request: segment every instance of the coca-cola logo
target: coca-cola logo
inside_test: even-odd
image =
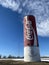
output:
[[[32,36],[33,32],[32,23],[31,21],[26,21],[25,30],[26,28],[26,39],[31,40],[33,40],[33,34]]]

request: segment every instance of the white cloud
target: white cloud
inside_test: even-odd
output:
[[[17,11],[19,7],[19,5],[20,5],[18,1],[15,2],[14,0],[0,0],[0,5],[2,5],[4,7],[9,8],[15,11]]]
[[[37,24],[38,35],[45,36],[49,36],[49,20],[46,20],[46,21],[38,23]]]
[[[30,15],[34,15],[36,18],[37,27],[38,35],[43,36],[49,36],[49,17],[48,19],[49,15],[49,0],[0,0],[0,5],[2,5],[2,6],[7,8],[12,9],[12,10],[22,14],[22,16],[30,14]],[[39,23],[40,23],[40,24],[39,25]]]

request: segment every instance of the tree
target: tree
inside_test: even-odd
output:
[[[16,56],[9,55],[7,58],[16,58]]]
[[[18,58],[20,58],[20,56],[15,57]]]
[[[11,54],[10,56],[9,54],[8,58],[12,58]]]
[[[1,60],[1,56],[0,54],[0,58]]]
[[[5,56],[3,56],[3,58],[8,58]]]

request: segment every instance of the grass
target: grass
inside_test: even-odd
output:
[[[30,62],[18,61],[6,60],[2,61],[0,61],[0,65],[49,65],[49,63],[47,62]]]

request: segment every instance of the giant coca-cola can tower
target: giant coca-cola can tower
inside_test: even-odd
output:
[[[29,16],[25,16],[24,19],[24,61],[29,62],[40,61],[40,60],[39,47],[37,34],[36,26],[35,17],[31,15],[27,15]]]

